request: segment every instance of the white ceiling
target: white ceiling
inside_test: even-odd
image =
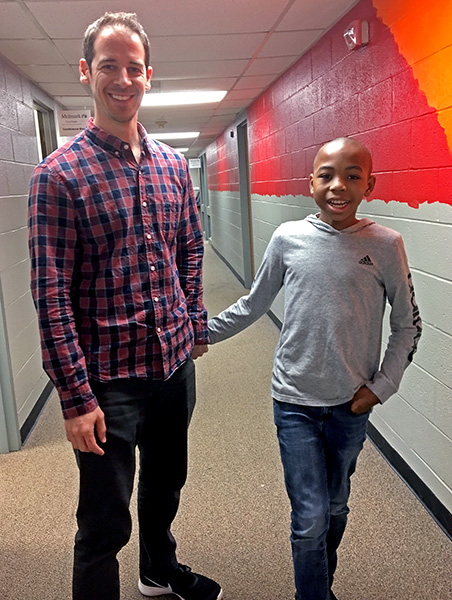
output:
[[[355,4],[357,0],[87,0],[0,0],[0,52],[21,71],[66,108],[93,108],[88,88],[79,83],[78,70],[83,34],[89,24],[107,11],[136,12],[151,41],[151,63],[153,67],[152,93],[188,90],[228,90],[222,103],[194,107],[152,108],[140,109],[139,118],[149,132],[158,130],[155,121],[167,121],[163,131],[201,131],[200,137],[191,145],[187,156],[197,156],[245,108]],[[186,141],[176,141],[170,144],[187,146]]]

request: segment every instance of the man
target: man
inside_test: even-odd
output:
[[[143,95],[150,88],[149,39],[133,13],[107,13],[87,28],[84,41],[84,57],[80,62],[80,82],[91,87],[96,114],[83,132],[49,156],[34,172],[30,193],[30,247],[32,262],[32,288],[40,324],[44,365],[60,396],[68,440],[73,444],[80,473],[80,495],[77,513],[78,529],[75,542],[73,600],[120,600],[117,552],[128,542],[131,531],[129,504],[133,485],[136,445],[140,451],[138,502],[140,534],[140,590],[145,597],[174,593],[184,600],[218,600],[223,595],[219,584],[178,564],[171,528],[187,473],[187,432],[195,401],[195,377],[193,360],[207,351],[207,314],[202,302],[202,268],[203,242],[193,190],[185,160],[170,148],[148,138],[136,118]]]

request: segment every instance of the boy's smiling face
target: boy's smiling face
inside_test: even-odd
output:
[[[357,222],[356,213],[361,200],[372,192],[375,184],[375,177],[371,175],[372,163],[370,155],[366,148],[354,140],[350,139],[338,139],[324,145],[319,151],[314,162],[314,171],[310,176],[310,189],[316,203],[320,210],[319,218],[336,229],[341,230],[351,226]]]

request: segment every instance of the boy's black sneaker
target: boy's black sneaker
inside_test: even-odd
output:
[[[178,569],[172,574],[167,582],[160,583],[148,577],[141,577],[138,583],[139,590],[144,596],[153,597],[169,594],[173,594],[177,596],[182,600],[220,600],[223,595],[222,590],[218,583],[200,574],[193,573],[189,567],[184,565],[179,565]]]

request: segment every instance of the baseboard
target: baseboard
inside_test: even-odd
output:
[[[214,246],[210,241],[210,246],[215,253],[226,265],[233,273],[242,285],[246,288],[245,282],[243,278],[237,272],[232,266],[224,257]]]
[[[267,313],[267,315],[276,325],[280,330],[282,327],[282,323],[280,319],[270,310]]]
[[[29,436],[35,425],[46,403],[54,389],[53,383],[49,381],[40,395],[36,403],[20,430],[21,441],[23,445]]]
[[[381,434],[373,424],[369,422],[367,433],[369,439],[382,456],[409,488],[430,514],[447,536],[452,540],[452,514],[441,502],[407,463]]]

